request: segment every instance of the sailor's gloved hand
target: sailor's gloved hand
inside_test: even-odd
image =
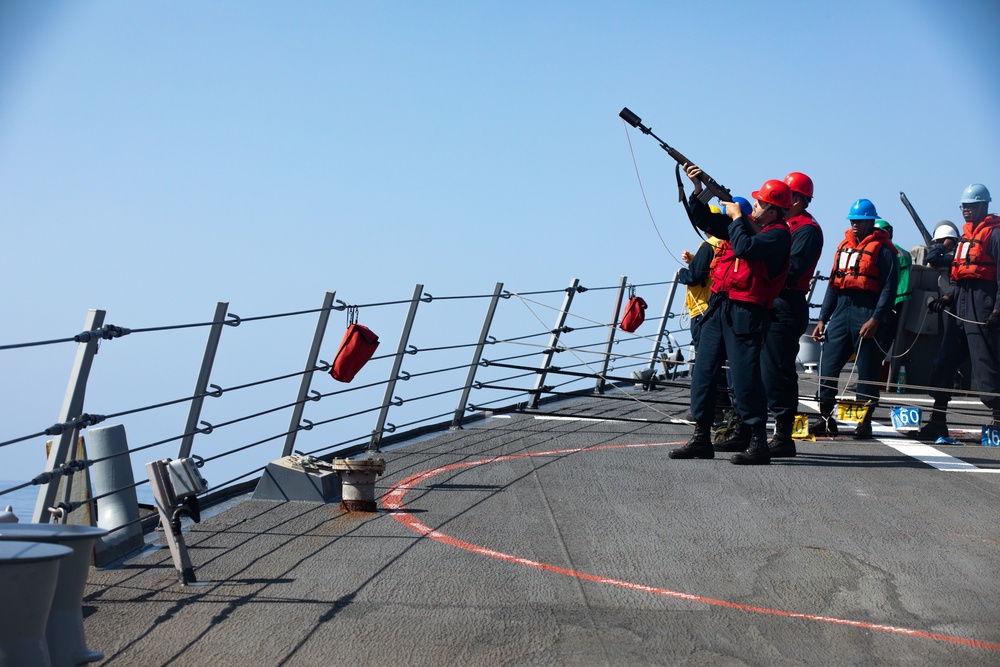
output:
[[[988,317],[986,321],[986,328],[990,330],[996,330],[1000,329],[1000,311],[993,310]]]
[[[945,308],[951,304],[951,299],[946,296],[942,297],[939,297],[932,300],[928,303],[928,311],[932,313],[941,313]]]

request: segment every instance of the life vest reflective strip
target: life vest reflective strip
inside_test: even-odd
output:
[[[959,240],[951,269],[951,280],[975,279],[996,280],[997,276],[996,258],[991,257],[988,249],[990,239],[994,229],[1000,226],[1000,218],[990,215],[977,225],[970,222],[966,223],[963,230],[963,235]]]
[[[775,277],[768,276],[766,261],[761,259],[749,260],[736,257],[730,244],[727,240],[724,244],[725,248],[713,272],[712,292],[726,292],[731,300],[754,303],[769,308],[773,307],[774,300],[784,286],[791,257],[786,255],[782,271]],[[788,231],[788,226],[782,221],[765,226],[759,233],[763,233],[778,228]]]
[[[838,247],[834,260],[834,265],[831,274],[831,286],[836,289],[858,290],[880,292],[883,286],[883,280],[878,271],[877,260],[881,247],[890,248],[895,256],[896,252],[887,233],[879,229],[857,244],[852,229],[845,232],[845,238]]]
[[[809,285],[820,258],[818,253],[807,270],[793,283],[786,283],[784,289],[789,290],[807,292],[809,289]],[[818,231],[822,240],[822,230],[820,226],[810,214],[805,212],[787,220],[793,239],[797,230],[807,226],[812,226]]]
[[[688,286],[686,294],[686,307],[688,308],[690,317],[696,317],[701,315],[707,310],[709,298],[711,294],[712,276],[715,267],[718,263],[720,255],[720,249],[724,241],[714,236],[709,236],[705,242],[709,243],[713,248],[714,254],[709,269],[709,274],[705,285],[692,285]]]

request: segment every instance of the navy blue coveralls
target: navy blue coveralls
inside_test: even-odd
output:
[[[1000,361],[997,354],[1000,349],[1000,330],[989,330],[984,324],[995,306],[1000,276],[998,269],[998,280],[966,279],[957,282],[952,281],[946,296],[950,297],[959,321],[946,312],[944,333],[940,347],[933,363],[929,382],[932,387],[951,388],[956,369],[969,357],[972,361],[972,373],[976,389],[982,393],[981,401],[993,411],[994,419],[1000,415],[1000,397],[989,395],[1000,393]],[[996,230],[991,234],[988,246],[989,255],[1000,263],[1000,230]],[[946,406],[951,397],[951,392],[937,390],[928,392],[935,400],[935,407]]]
[[[702,241],[690,264],[678,270],[677,281],[681,284],[688,286],[698,285],[704,287],[707,283],[710,276],[711,265],[715,255],[715,248],[707,241]],[[690,330],[693,348],[697,349],[700,336],[701,321],[705,318],[703,313],[691,318]]]
[[[838,377],[851,355],[856,353],[857,401],[870,400],[877,405],[880,396],[879,379],[884,354],[878,347],[877,336],[863,340],[859,337],[862,326],[872,317],[880,322],[880,327],[884,325],[894,304],[897,290],[898,264],[895,251],[881,245],[875,265],[883,288],[877,293],[865,290],[827,288],[819,319],[825,323],[825,341],[822,348],[821,375],[819,393],[820,413],[829,416],[836,401]]]
[[[754,303],[732,300],[724,292],[713,292],[703,319],[691,387],[691,413],[697,424],[707,429],[712,425],[715,407],[716,373],[728,357],[737,412],[743,423],[751,427],[766,425],[767,403],[760,373],[760,354],[770,318],[768,309]],[[769,277],[779,277],[786,269],[791,243],[788,228],[780,225],[758,234],[745,215],[734,221],[724,214],[713,214],[707,206],[692,194],[690,201],[693,221],[698,228],[729,242],[736,257],[748,260],[763,260]]]
[[[796,365],[800,339],[808,327],[809,311],[806,291],[783,289],[775,300],[770,328],[763,344],[761,372],[767,395],[768,406],[778,422],[792,423],[798,407],[798,374]],[[787,285],[794,285],[815,266],[823,247],[823,236],[820,230],[807,223],[795,230],[791,237],[791,254],[789,270],[785,281]]]
[[[696,285],[705,286],[710,278],[712,261],[715,257],[716,249],[707,241],[702,241],[689,266],[680,268],[677,275],[677,282],[689,286]],[[717,390],[716,399],[716,410],[728,410],[732,405],[732,400],[729,393],[730,379],[725,369],[720,367],[717,376],[716,386]],[[692,345],[697,353],[700,338],[702,323],[705,318],[705,312],[699,315],[691,317],[690,330]],[[722,414],[715,415],[721,419]],[[697,365],[697,356],[694,363]]]

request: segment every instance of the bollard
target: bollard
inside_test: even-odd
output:
[[[340,475],[342,483],[342,505],[347,511],[368,512],[376,512],[377,508],[374,492],[375,479],[385,471],[386,465],[385,460],[381,458],[367,458],[361,459],[348,458],[332,460],[332,469]]]
[[[0,541],[0,605],[0,667],[18,667],[24,665],[35,667],[50,667],[52,663],[46,638],[46,626],[57,584],[60,562],[72,554],[71,548],[58,545],[20,541]]]
[[[9,523],[18,523],[19,519],[13,511],[12,505],[8,505],[5,511],[0,513],[0,524]]]
[[[82,613],[82,600],[86,585],[95,541],[108,533],[104,528],[76,525],[19,523],[0,526],[0,545],[12,540],[36,542],[71,549],[69,555],[60,562],[54,594],[48,614],[45,632],[52,667],[70,667],[104,659],[103,653],[88,649],[85,640]]]
[[[95,563],[99,566],[105,565],[126,553],[142,548],[145,543],[139,518],[139,508],[125,430],[121,424],[89,430],[91,453],[96,462],[89,468],[95,496],[99,498],[97,502],[97,525],[108,530],[108,534],[97,544]]]

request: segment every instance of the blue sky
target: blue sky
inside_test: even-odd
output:
[[[958,196],[969,182],[983,182],[1000,196],[1000,10],[996,2],[618,2],[91,2],[0,0],[0,215],[6,235],[0,255],[9,279],[0,299],[6,323],[0,344],[61,337],[78,332],[88,308],[106,308],[113,323],[136,327],[206,320],[221,299],[243,316],[318,307],[325,289],[336,289],[352,302],[408,298],[418,281],[440,295],[490,291],[497,280],[516,290],[559,289],[575,276],[592,285],[613,285],[622,274],[639,283],[668,279],[678,266],[657,238],[639,189],[620,109],[627,105],[660,135],[737,193],[747,195],[765,180],[803,170],[817,183],[813,212],[827,231],[827,247],[819,268],[828,267],[851,202],[867,196],[896,227],[897,242],[908,247],[920,240],[898,198],[904,190],[929,226],[943,218],[958,219]],[[10,438],[52,422],[62,401],[72,350],[40,354],[0,353],[1,401]],[[631,130],[632,147],[654,217],[674,256],[698,243],[674,197],[673,164],[651,139]],[[173,363],[169,348],[141,357],[156,367]],[[251,348],[266,358],[274,340],[261,340]]]

